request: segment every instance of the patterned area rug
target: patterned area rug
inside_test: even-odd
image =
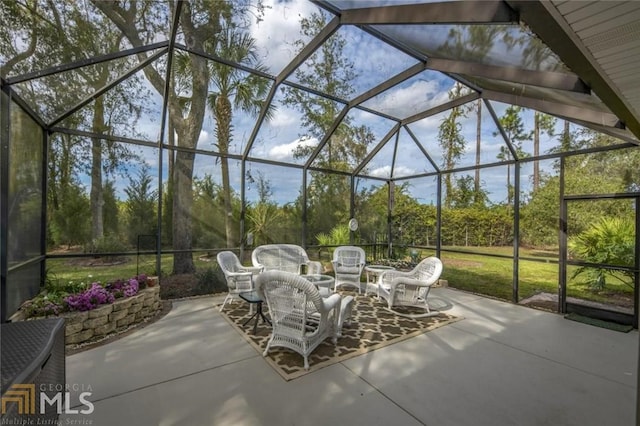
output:
[[[305,371],[303,365],[303,357],[297,353],[286,348],[272,348],[265,359],[286,381],[291,380],[333,364],[407,339],[462,319],[443,313],[432,317],[413,319],[396,315],[386,309],[386,304],[381,302],[370,296],[359,295],[353,292],[342,291],[343,296],[350,294],[355,298],[350,325],[343,326],[343,334],[334,347],[330,337],[319,345],[309,357],[309,370]],[[261,356],[271,334],[271,327],[260,319],[255,336],[253,333],[254,320],[242,325],[250,317],[248,303],[241,301],[235,301],[231,305],[227,305],[222,315],[251,345]],[[268,318],[268,308],[264,302],[264,310]]]

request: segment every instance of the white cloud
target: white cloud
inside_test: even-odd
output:
[[[318,8],[306,0],[294,0],[290,1],[272,0],[264,0],[264,19],[258,23],[253,23],[250,29],[252,37],[256,40],[264,64],[268,66],[271,73],[277,74],[294,58],[296,48],[292,45],[296,40],[301,38],[299,21],[301,16],[308,16]]]
[[[159,119],[155,120],[155,116],[153,121],[149,116],[145,116],[140,119],[136,124],[136,132],[140,134],[142,139],[156,142],[160,136],[160,130]]]
[[[448,91],[440,88],[440,83],[436,80],[426,80],[420,79],[407,86],[388,91],[366,103],[369,106],[373,109],[378,109],[375,105],[382,105],[385,112],[400,117],[406,117],[425,110],[448,101]]]
[[[291,109],[285,109],[279,108],[274,115],[271,120],[269,120],[268,124],[273,127],[280,128],[287,127],[293,125],[297,120],[296,115],[291,113]]]
[[[486,155],[489,154],[497,155],[502,147],[505,147],[505,143],[500,139],[493,140],[489,140],[486,138],[481,139],[481,153]],[[475,145],[474,147],[473,146],[475,152]]]
[[[441,115],[436,115],[434,116],[430,116],[426,118],[411,124],[412,131],[415,127],[415,130],[436,132],[436,136],[439,127],[441,119]],[[420,137],[417,138],[420,139]]]
[[[391,166],[387,164],[387,166],[380,167],[375,169],[368,173],[368,175],[375,177],[388,178],[390,177],[391,170]]]
[[[412,175],[417,174],[417,170],[403,166],[396,166],[394,174],[394,176],[408,176]],[[427,162],[426,158],[424,161]]]
[[[197,145],[200,149],[203,145],[209,145],[213,143],[213,141],[211,140],[209,132],[203,129],[200,133],[199,137],[198,138]]]
[[[278,145],[269,149],[268,153],[268,157],[272,159],[281,160],[291,159],[294,149],[299,146],[316,146],[319,142],[317,138],[311,138],[307,139],[297,139],[290,143],[286,144]]]
[[[391,166],[389,165],[376,168],[367,174],[374,177],[389,178],[391,174]],[[396,165],[394,172],[394,176],[398,177],[401,176],[408,176],[416,174],[416,170],[408,167]]]
[[[151,170],[157,170],[158,164],[158,151],[156,148],[144,147],[137,147],[137,153],[141,158],[142,162],[148,166]]]

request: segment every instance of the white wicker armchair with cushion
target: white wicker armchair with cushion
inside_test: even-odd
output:
[[[383,272],[380,276],[378,283],[379,295],[387,301],[389,310],[399,315],[415,318],[439,315],[439,311],[431,311],[427,299],[432,285],[437,283],[443,269],[442,262],[436,257],[428,257],[420,262],[413,270],[406,272],[392,270]],[[398,311],[398,307],[412,307],[419,308],[424,311],[414,314],[403,313]]]
[[[222,251],[217,254],[217,262],[225,277],[228,288],[228,293],[223,302],[220,308],[221,313],[227,303],[232,301],[234,296],[242,292],[252,291],[254,288],[252,277],[261,272],[262,268],[258,267],[246,267],[241,264],[237,256],[232,251]],[[250,307],[253,311],[253,303]]]
[[[322,274],[322,266],[320,262],[314,261],[310,261],[306,252],[301,246],[290,244],[270,244],[259,246],[254,249],[252,253],[252,264],[256,267],[262,267],[264,271],[271,271],[275,270],[301,274],[303,265],[307,267],[306,274]]]
[[[262,290],[267,303],[273,327],[271,336],[263,353],[265,357],[272,347],[286,347],[302,355],[304,359],[304,368],[309,369],[308,356],[313,350],[329,336],[333,339],[334,345],[337,341],[341,299],[340,294],[334,294],[327,298],[322,298],[317,288],[310,282],[294,273],[278,271],[270,271],[262,273],[256,277],[256,287]]]
[[[362,248],[354,246],[339,246],[334,250],[332,263],[335,275],[334,291],[337,291],[338,287],[345,285],[356,287],[361,294],[361,285],[360,278],[366,262],[366,255]]]

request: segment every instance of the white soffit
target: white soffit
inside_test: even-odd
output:
[[[589,53],[605,79],[609,81],[635,117],[640,119],[640,1],[589,1],[571,0],[567,1],[553,0],[553,4],[575,36]],[[574,70],[579,74],[580,70]]]

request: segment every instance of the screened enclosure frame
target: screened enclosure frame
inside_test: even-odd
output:
[[[562,196],[560,225],[561,223],[560,242],[560,269],[559,302],[558,311],[565,313],[575,313],[613,322],[632,325],[637,329],[640,307],[638,303],[634,303],[632,315],[603,307],[585,304],[580,301],[567,301],[567,293],[568,275],[567,266],[572,265],[574,266],[596,268],[612,271],[628,272],[633,274],[633,300],[638,302],[640,295],[640,234],[637,230],[640,226],[640,192],[634,193],[586,195],[572,195]],[[615,265],[603,263],[595,263],[572,259],[568,258],[568,204],[575,201],[588,201],[593,202],[603,200],[629,200],[633,201],[635,213],[633,222],[636,230],[634,237],[634,265]]]
[[[2,94],[0,165],[1,218],[0,233],[2,240],[0,256],[2,313],[0,319],[3,323],[11,313],[7,311],[7,275],[35,264],[40,264],[41,283],[45,274],[45,259],[67,255],[51,255],[46,252],[47,172],[47,147],[53,134],[57,133],[138,145],[158,149],[158,188],[162,187],[164,152],[181,152],[216,158],[223,157],[239,161],[241,169],[240,197],[242,206],[240,217],[240,235],[245,236],[246,178],[246,162],[298,169],[302,171],[302,231],[299,244],[309,247],[307,224],[308,172],[319,172],[349,177],[351,191],[349,204],[350,218],[355,216],[355,180],[360,178],[382,182],[388,186],[388,236],[389,254],[393,243],[391,228],[391,193],[395,184],[430,177],[436,178],[437,200],[436,243],[422,248],[433,250],[439,256],[444,251],[467,253],[471,252],[443,248],[441,243],[442,219],[443,175],[472,171],[501,166],[514,166],[513,231],[513,252],[511,256],[488,253],[482,255],[513,259],[512,301],[519,301],[519,260],[541,261],[534,258],[521,257],[519,247],[520,166],[530,162],[565,158],[569,156],[637,147],[640,136],[640,119],[630,102],[581,49],[577,49],[571,35],[548,4],[541,1],[448,2],[352,8],[350,2],[311,1],[333,17],[280,72],[273,74],[206,52],[190,48],[177,41],[183,8],[189,6],[187,1],[177,1],[167,40],[16,75],[1,75]],[[268,80],[272,83],[242,153],[224,153],[167,145],[168,104],[175,51],[187,52]],[[353,26],[414,59],[416,63],[349,99],[344,99],[288,79],[306,60],[319,50],[330,37],[345,26]],[[562,72],[534,70],[521,67],[485,63],[472,59],[455,59],[431,55],[408,42],[403,28],[418,25],[501,25],[526,26],[560,57],[566,68]],[[43,129],[42,199],[40,253],[25,262],[9,266],[7,257],[8,213],[8,181],[10,138],[10,112],[13,107],[21,109]],[[166,58],[165,84],[157,142],[66,128],[63,121],[108,91],[161,58]],[[252,151],[276,93],[282,87],[291,87],[341,104],[338,114],[304,163],[296,164],[253,156]],[[482,101],[509,152],[509,159],[470,166],[459,166],[447,169],[434,160],[432,148],[427,149],[428,142],[409,125],[476,101]],[[522,156],[501,124],[492,102],[505,103],[543,112],[616,138],[622,141],[615,145],[533,156]],[[142,55],[146,57],[50,120],[45,120],[19,95],[14,86],[112,60]],[[313,164],[350,111],[361,111],[395,123],[351,172],[319,167]],[[396,116],[363,104],[427,70],[436,71],[469,88],[470,93],[404,117]],[[401,130],[407,133],[433,171],[397,176],[395,162]],[[389,144],[393,145],[389,177],[367,175],[366,165]],[[157,226],[156,269],[160,270],[161,254],[178,252],[161,248],[163,191],[159,191]],[[603,104],[597,108],[585,101],[580,105],[580,97],[588,97]],[[553,97],[538,93],[538,87],[558,96]],[[239,246],[231,249],[245,250],[243,236]],[[500,85],[484,83],[500,80]]]

